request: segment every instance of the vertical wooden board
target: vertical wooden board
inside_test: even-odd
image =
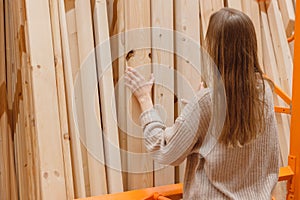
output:
[[[228,7],[236,9],[242,11],[242,0],[227,0],[228,4]]]
[[[83,138],[85,134],[85,124],[83,111],[82,90],[81,81],[76,78],[78,78],[77,74],[78,74],[80,70],[79,57],[78,40],[76,22],[76,18],[74,7],[66,13],[66,17],[68,33],[69,44],[72,73],[73,85],[71,85],[71,91],[73,91],[71,98],[72,111],[71,115],[73,116],[74,120],[75,129],[76,137],[78,138],[80,147],[77,152],[74,152],[73,156],[80,155],[81,153],[81,156],[77,158],[79,163],[82,159],[82,163],[78,165],[79,172],[78,170],[80,176],[76,178],[78,186],[75,190],[76,194],[82,193],[81,194],[83,197],[90,196],[90,183],[89,178],[87,156],[87,152],[86,148],[83,144]],[[73,106],[73,101],[76,106]]]
[[[245,12],[251,19],[254,25],[255,30],[257,39],[257,45],[259,64],[261,65],[263,64],[262,57],[262,43],[261,30],[260,15],[260,11],[258,2],[254,0],[252,2],[252,0],[250,1],[242,1],[242,6],[243,12]]]
[[[158,83],[154,85],[154,104],[159,106],[163,109],[166,114],[165,123],[167,126],[171,126],[174,122],[174,55],[173,20],[173,1],[171,0],[159,1],[161,0],[151,0],[151,25],[153,29],[152,32],[152,61],[153,71],[156,83]],[[158,186],[170,184],[173,184],[175,180],[175,176],[174,167],[168,166],[164,166],[154,161],[154,186]],[[159,48],[164,49],[166,50],[159,50]]]
[[[265,4],[262,2],[260,2],[261,16],[262,30],[262,34],[263,56],[263,64],[265,68],[265,73],[273,80],[275,84],[280,85],[280,77],[279,73],[277,69],[277,64],[275,55],[274,51],[274,47],[272,42],[271,33],[269,27],[268,17],[266,11]],[[288,124],[287,117],[282,114],[276,114],[277,123],[279,132],[279,138],[281,153],[281,158],[285,166],[287,163],[288,154],[289,148],[289,139],[287,133],[289,133],[289,128]],[[279,97],[276,95],[274,95],[274,104],[276,105],[280,105]]]
[[[126,59],[128,65],[135,68],[139,67],[138,71],[140,71],[145,78],[149,79],[151,71],[151,60],[149,56],[152,53],[150,48],[151,42],[150,30],[145,32],[144,28],[150,27],[151,16],[150,15],[150,0],[130,0],[125,6],[125,51],[127,55]],[[128,174],[128,190],[149,187],[153,187],[153,162],[151,157],[143,156],[139,159],[133,155],[147,155],[146,150],[144,146],[142,129],[139,126],[139,117],[141,113],[141,110],[137,101],[136,98],[132,97],[127,89],[126,98],[126,103],[129,103],[127,118],[127,154],[128,158],[127,163],[129,173]],[[137,47],[142,49],[133,49]],[[133,30],[136,31],[129,32]]]
[[[81,80],[84,115],[86,144],[88,152],[88,157],[89,175],[91,194],[93,196],[107,193],[107,188],[104,155],[102,132],[99,101],[97,76],[93,32],[91,9],[90,1],[80,0],[75,0],[75,6],[76,20],[78,39],[79,56],[80,64],[80,71],[78,75]]]
[[[28,176],[27,185],[29,193],[29,199],[37,199],[40,197],[36,194],[39,193],[39,186],[35,183],[37,183],[35,179],[35,172],[38,170],[35,168],[34,161],[35,155],[33,149],[33,136],[35,132],[32,128],[31,123],[32,125],[31,119],[33,114],[32,110],[32,106],[30,100],[31,100],[30,96],[32,95],[30,88],[31,87],[30,80],[28,74],[29,74],[27,58],[29,56],[25,53],[27,52],[22,52],[22,64],[21,68],[22,80],[22,88],[24,107],[24,115],[25,121],[24,123],[25,125],[23,133],[25,138],[26,147],[27,159],[27,170]],[[25,38],[20,37],[20,40],[24,40],[25,42]]]
[[[61,140],[57,96],[56,83],[55,76],[53,51],[51,33],[49,9],[48,1],[44,0],[42,1],[26,1],[26,9],[28,28],[29,48],[30,58],[32,69],[33,99],[34,101],[35,123],[37,135],[37,143],[39,150],[39,155],[40,167],[42,195],[42,199],[66,199],[66,191]],[[48,148],[50,146],[53,148]]]
[[[84,108],[83,110],[82,90],[81,82],[77,76],[80,70],[79,52],[78,45],[78,39],[76,22],[75,1],[71,0],[73,1],[68,1],[69,6],[66,9],[66,19],[68,35],[69,45],[70,59],[71,67],[72,83],[70,80],[70,92],[74,91],[69,98],[71,102],[70,119],[69,118],[70,124],[73,117],[75,138],[78,139],[78,150],[74,149],[75,146],[73,146],[73,157],[74,161],[77,160],[78,166],[76,167],[75,162],[74,164],[74,169],[78,168],[77,174],[75,174],[76,179],[75,192],[77,197],[83,197],[90,196],[90,185],[88,169],[87,153],[87,149],[83,144],[83,140],[85,133]],[[76,106],[72,106],[74,102]],[[77,143],[77,142],[73,140],[73,143]],[[69,68],[67,71],[69,75]]]
[[[69,41],[68,34],[67,22],[65,12],[65,6],[63,0],[58,0],[58,7],[60,26],[60,30],[63,53],[63,63],[64,77],[66,89],[66,99],[67,103],[68,119],[70,135],[70,140],[72,160],[72,164],[74,188],[74,197],[78,198],[79,197],[86,197],[84,181],[84,176],[82,168],[83,164],[82,163],[82,156],[80,146],[80,142],[78,132],[75,125],[74,112],[72,104],[74,84],[72,74],[72,65],[71,58]]]
[[[119,141],[121,153],[122,175],[123,183],[123,187],[126,192],[128,189],[128,181],[127,177],[128,173],[127,156],[127,137],[126,128],[127,126],[126,115],[129,109],[126,105],[126,101],[124,101],[124,97],[126,96],[126,92],[124,88],[125,59],[124,51],[125,49],[125,0],[118,0],[114,2],[114,10],[113,15],[116,16],[114,22],[110,28],[112,37],[111,46],[114,73],[118,75],[118,78],[114,81],[117,87],[115,92],[116,96],[117,119],[119,127]]]
[[[278,7],[277,1],[271,1],[267,3],[266,4],[269,23],[275,55],[278,66],[277,66],[281,81],[281,85],[280,85],[285,92],[289,95],[291,96],[292,83],[292,79],[293,63],[289,47],[288,46],[283,24]]]
[[[219,10],[224,7],[224,3],[223,0],[199,0],[200,6],[201,22],[202,26],[201,28],[204,38],[206,35],[206,34],[210,18],[211,15],[215,12]]]
[[[32,72],[32,67],[30,61],[30,55],[28,54],[29,50],[28,29],[28,27],[26,23],[24,23],[24,35],[25,33],[24,40],[23,38],[26,47],[26,51],[25,49],[26,54],[23,55],[23,60],[22,64],[24,65],[24,76],[21,78],[24,78],[26,83],[26,87],[22,87],[24,88],[24,93],[26,96],[25,100],[27,100],[28,106],[28,131],[29,137],[26,138],[30,140],[28,146],[32,147],[32,155],[31,164],[30,162],[32,168],[31,170],[33,175],[32,179],[29,185],[30,190],[34,192],[32,192],[33,199],[41,199],[42,197],[42,187],[40,183],[40,179],[41,175],[39,170],[40,166],[40,162],[38,158],[39,156],[39,152],[37,139],[36,134],[37,133],[35,121],[34,102],[33,95],[32,75],[31,70]],[[23,9],[25,13],[25,9],[24,8],[25,6],[25,1],[22,6]]]
[[[94,17],[94,31],[96,48],[97,60],[98,75],[100,91],[101,107],[101,113],[103,129],[104,142],[105,152],[105,156],[108,190],[109,193],[115,193],[123,191],[123,185],[121,169],[121,162],[118,132],[118,128],[116,118],[116,111],[115,98],[112,67],[111,54],[109,35],[106,1],[95,1],[95,5],[93,13]]]
[[[65,179],[66,183],[67,199],[74,199],[74,194],[73,179],[71,158],[70,145],[70,139],[69,141],[70,136],[69,131],[67,111],[65,83],[64,77],[62,48],[61,50],[62,45],[61,36],[59,15],[58,6],[58,0],[49,0],[50,6],[50,14],[52,29],[52,34],[53,48],[55,64],[56,80],[58,96],[59,116],[61,132],[63,154],[64,164]]]
[[[295,23],[295,11],[292,0],[278,0],[279,8],[280,9],[283,22],[285,29],[285,30],[287,37],[290,37],[294,31]]]
[[[9,126],[7,109],[7,105],[6,82],[6,67],[5,58],[6,60],[5,51],[5,37],[4,32],[5,34],[4,19],[4,4],[2,0],[0,2],[0,98],[0,153],[0,159],[2,160],[0,164],[0,199],[10,199],[10,193],[9,186],[10,188],[9,179],[9,159],[7,139],[8,134],[10,134],[8,126]]]
[[[200,60],[200,51],[195,50],[190,48],[200,45],[200,19],[199,15],[200,11],[199,0],[179,0],[175,2],[175,30],[179,32],[175,36],[175,49],[176,55],[175,60],[177,73],[175,77],[175,89],[178,100],[185,99],[190,100],[193,96],[193,92],[197,90],[200,84],[201,79]],[[180,181],[183,181],[184,174],[185,168],[185,161],[179,168],[179,173]],[[178,106],[178,115],[180,112],[181,106],[179,101]]]

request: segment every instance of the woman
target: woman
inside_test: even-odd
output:
[[[163,164],[178,165],[187,157],[187,162],[184,183],[183,199],[232,199],[241,200],[246,199],[267,200],[271,199],[271,194],[278,180],[279,164],[279,151],[277,127],[274,111],[271,88],[267,82],[263,80],[262,71],[259,65],[257,55],[257,44],[254,27],[249,17],[243,13],[234,9],[224,8],[211,16],[206,38],[206,49],[217,67],[224,83],[226,98],[227,111],[225,115],[224,125],[213,146],[205,154],[201,153],[201,149],[206,148],[204,144],[213,139],[208,132],[210,123],[213,116],[212,111],[211,89],[207,88],[201,90],[186,106],[171,128],[165,126],[153,107],[151,96],[151,90],[153,83],[153,77],[148,82],[134,69],[128,68],[126,75],[126,83],[138,100],[142,109],[141,120],[145,137],[145,144],[148,150],[153,153],[154,159]]]

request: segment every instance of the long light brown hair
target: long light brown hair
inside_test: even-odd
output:
[[[209,54],[216,65],[223,80],[226,94],[227,107],[225,123],[218,141],[228,146],[242,146],[257,137],[264,129],[264,97],[265,87],[263,79],[263,73],[258,62],[257,49],[257,41],[254,26],[250,18],[245,14],[234,9],[227,8],[223,8],[211,16],[207,33],[205,40],[206,49]]]

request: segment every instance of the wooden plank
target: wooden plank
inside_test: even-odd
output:
[[[41,199],[42,194],[41,190],[42,190],[40,182],[41,173],[40,175],[39,167],[40,167],[38,158],[39,156],[39,150],[37,144],[35,124],[34,104],[33,97],[32,75],[31,73],[32,67],[30,61],[30,57],[27,52],[29,51],[29,45],[28,34],[27,36],[28,30],[27,25],[24,21],[22,24],[24,24],[24,37],[20,36],[22,42],[26,48],[23,50],[22,61],[22,81],[24,78],[24,88],[23,86],[24,102],[26,103],[27,111],[27,120],[26,118],[27,127],[25,131],[27,141],[28,155],[30,158],[28,164],[30,179],[28,185],[30,192],[30,198],[35,199]],[[25,12],[26,12],[25,5],[24,1],[22,5],[22,10],[24,13],[24,19],[25,21]]]
[[[261,32],[260,15],[260,11],[258,2],[254,1],[242,1],[242,9],[251,19],[254,25],[255,30],[257,39],[257,47],[258,53],[257,51],[258,56],[259,64],[263,65],[262,54],[262,41]]]
[[[228,7],[236,9],[242,11],[242,0],[227,0],[228,4]]]
[[[275,84],[280,85],[280,77],[279,73],[277,69],[277,64],[275,55],[274,48],[269,27],[268,17],[266,11],[265,5],[264,2],[260,2],[261,16],[262,30],[262,34],[263,56],[263,64],[265,68],[265,73],[273,80]],[[277,124],[277,125],[279,132],[279,138],[281,153],[281,158],[283,162],[283,164],[287,164],[288,153],[289,149],[289,139],[286,137],[289,132],[289,128],[287,118],[287,116],[280,114],[276,114]],[[280,101],[278,96],[274,94],[274,104],[276,105],[280,105]]]
[[[127,65],[133,67],[141,67],[137,70],[142,73],[144,77],[149,78],[151,71],[151,60],[149,56],[151,53],[151,41],[150,30],[145,32],[143,28],[151,27],[150,4],[150,0],[130,0],[125,6],[125,51],[127,55]],[[126,103],[129,103],[127,119],[127,133],[128,135],[127,140],[128,172],[128,190],[149,187],[153,186],[153,160],[147,156],[135,157],[133,153],[138,153],[135,155],[148,155],[146,154],[142,154],[147,152],[144,146],[142,129],[138,126],[141,112],[139,104],[135,98],[131,98],[131,95],[127,89],[126,99]],[[133,32],[128,32],[134,29],[140,29]],[[143,48],[137,50],[137,47]]]
[[[266,2],[268,18],[269,22],[273,45],[277,63],[278,65],[278,71],[280,76],[282,89],[290,96],[291,96],[292,83],[292,79],[293,63],[290,51],[288,45],[284,29],[284,26],[282,20],[280,16],[280,10],[279,12],[277,1],[272,1],[267,3]]]
[[[172,126],[174,122],[174,52],[173,22],[173,0],[166,0],[162,1],[158,0],[151,0],[151,25],[154,29],[152,31],[152,59],[153,71],[156,83],[158,83],[154,85],[154,104],[161,106],[167,117],[164,119],[166,126]],[[170,166],[164,166],[154,161],[154,186],[158,186],[171,184],[175,183],[175,168]],[[158,50],[159,47],[166,50]]]
[[[101,123],[100,112],[99,99],[97,83],[96,61],[94,51],[94,43],[92,21],[90,1],[78,0],[75,3],[76,24],[77,28],[80,69],[78,80],[81,82],[82,90],[83,109],[85,128],[85,141],[88,152],[88,158],[89,176],[91,195],[93,196],[107,193],[106,173],[105,172],[104,154]]]
[[[106,1],[95,1],[94,9],[93,13],[94,17],[94,30],[97,60],[98,76],[99,85],[100,89],[101,109],[101,113],[103,129],[105,153],[106,170],[107,176],[108,192],[112,193],[123,192],[123,183],[121,169],[121,159],[120,155],[119,146],[118,125],[115,117],[117,116],[116,111],[114,88],[111,56],[111,52],[109,36],[109,31],[107,13]]]
[[[74,175],[74,190],[75,194],[74,194],[77,198],[86,196],[85,190],[84,175],[82,168],[83,164],[82,163],[82,157],[78,129],[76,129],[75,121],[74,116],[74,109],[72,105],[74,85],[73,81],[72,70],[72,65],[71,58],[69,41],[68,34],[67,22],[65,12],[65,6],[63,0],[59,0],[58,5],[59,12],[60,28],[62,42],[63,56],[64,77],[65,81],[66,91],[66,95],[69,124],[70,132],[70,137],[72,157],[72,167]]]
[[[84,184],[84,188],[80,188],[84,194],[83,196],[90,196],[90,185],[88,169],[87,150],[83,143],[82,137],[84,136],[85,130],[84,116],[83,111],[82,90],[81,81],[77,81],[75,86],[75,81],[78,79],[77,75],[80,70],[79,58],[78,39],[77,33],[76,20],[75,9],[73,8],[66,13],[66,17],[70,50],[70,54],[72,70],[72,74],[73,82],[72,89],[73,93],[71,99],[75,98],[74,102],[77,106],[72,106],[73,112],[72,112],[74,119],[74,124],[76,127],[76,132],[77,137],[81,139],[80,144],[80,149],[81,155],[78,159],[78,161],[82,159],[82,167],[80,164],[78,169],[83,170],[83,177],[80,177],[80,187],[82,187],[82,183]],[[76,193],[79,192],[75,187]],[[78,172],[82,173],[81,171]]]
[[[178,100],[185,99],[191,99],[193,96],[193,91],[197,90],[201,80],[201,74],[199,70],[200,66],[200,50],[195,49],[191,50],[191,48],[196,46],[200,46],[200,34],[199,1],[195,0],[179,0],[175,2],[175,29],[180,34],[175,34],[175,50],[176,54],[175,59],[176,68],[177,72],[175,76],[175,89]],[[185,161],[179,168],[179,178],[181,182],[183,181],[185,168]],[[178,116],[180,113],[181,106],[178,102]]]
[[[57,97],[56,82],[54,66],[54,61],[50,22],[49,3],[47,0],[31,1],[26,0],[26,12],[28,28],[29,50],[32,69],[31,73],[32,75],[33,96],[35,116],[35,125],[37,137],[37,145],[39,149],[39,157],[37,157],[40,166],[39,171],[41,177],[42,199],[66,199],[66,193],[65,178],[61,142],[61,137],[58,107]],[[48,148],[50,146],[53,148]]]
[[[289,37],[291,36],[294,31],[295,25],[295,11],[292,0],[278,0],[279,8],[280,9],[283,22],[285,28],[286,36]]]
[[[11,133],[9,130],[7,107],[7,103],[6,74],[6,65],[5,61],[6,57],[5,50],[5,37],[4,32],[5,34],[4,19],[4,4],[3,0],[1,0],[0,3],[0,97],[1,95],[0,104],[0,161],[1,159],[0,168],[0,199],[10,199],[9,166],[8,142],[7,138]]]
[[[116,15],[115,19],[110,28],[112,37],[111,46],[114,73],[119,77],[115,80],[116,84],[116,95],[117,113],[117,117],[119,132],[119,137],[121,154],[122,174],[124,192],[128,190],[128,181],[127,146],[127,135],[126,131],[127,127],[126,115],[129,109],[126,105],[126,101],[124,101],[124,97],[126,96],[126,92],[124,88],[125,58],[124,52],[125,48],[125,35],[125,0],[118,0],[113,2],[116,4],[116,8],[115,12],[110,14]]]
[[[69,141],[70,136],[69,131],[67,109],[66,98],[66,94],[64,74],[62,55],[62,48],[61,50],[62,45],[61,36],[59,15],[58,6],[58,0],[49,0],[50,10],[50,14],[52,29],[52,36],[55,65],[56,79],[58,95],[59,116],[61,132],[62,144],[64,164],[65,180],[67,196],[67,199],[74,199],[74,194],[73,179],[70,146],[70,139]]]
[[[199,0],[200,4],[201,23],[202,25],[201,29],[204,37],[206,36],[207,29],[208,27],[209,21],[211,14],[212,14],[220,9],[224,7],[224,3],[223,0],[206,0],[208,1]]]

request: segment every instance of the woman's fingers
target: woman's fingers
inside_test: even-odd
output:
[[[145,78],[135,69],[131,67],[129,67],[127,68],[129,72],[130,72],[138,78],[142,80]]]
[[[126,71],[126,75],[131,79],[137,81],[138,83],[140,79],[141,80],[140,78],[136,76],[133,72],[129,71]]]

